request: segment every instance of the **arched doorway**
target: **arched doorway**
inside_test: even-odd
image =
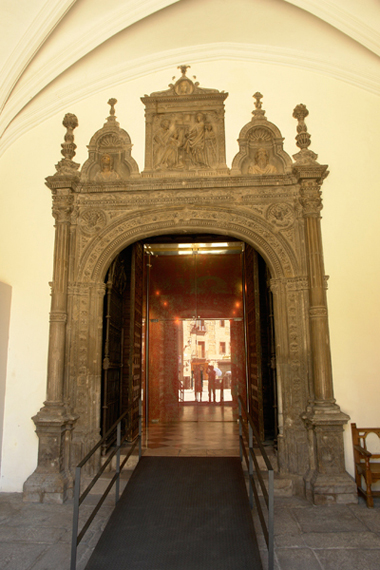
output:
[[[252,247],[230,237],[211,235],[193,236],[169,235],[150,239],[144,244],[133,244],[121,252],[110,266],[105,282],[102,369],[102,434],[129,407],[131,411],[130,433],[135,434],[138,390],[142,389],[145,424],[181,421],[234,421],[237,417],[237,394],[241,395],[252,412],[262,439],[275,440],[277,435],[277,403],[275,373],[275,351],[272,296],[269,289],[269,272],[263,259]],[[144,301],[137,295],[135,291],[142,291]]]
[[[276,375],[278,435],[278,458],[281,471],[293,474],[298,492],[304,492],[316,502],[352,501],[356,487],[345,472],[343,450],[343,426],[348,419],[334,400],[320,222],[321,188],[327,169],[308,148],[310,140],[304,120],[308,113],[305,105],[298,105],[292,114],[298,120],[297,143],[301,151],[292,159],[284,152],[282,134],[265,116],[260,93],[256,93],[253,117],[240,131],[238,152],[228,170],[225,159],[224,104],[227,94],[214,89],[204,89],[186,77],[187,66],[181,66],[182,77],[166,91],[154,93],[141,99],[146,107],[146,168],[141,174],[131,154],[132,143],[128,133],[121,129],[115,118],[115,99],[110,99],[111,111],[104,126],[91,138],[88,158],[78,176],[74,155],[73,130],[77,125],[77,118],[69,113],[63,122],[67,130],[62,152],[65,158],[57,165],[57,173],[46,180],[53,193],[53,214],[56,220],[54,266],[46,403],[34,418],[40,443],[37,470],[24,485],[26,499],[39,500],[64,500],[71,491],[73,468],[99,439],[101,422],[104,300],[111,263],[129,246],[138,243],[142,253],[143,244],[158,236],[213,235],[246,243],[247,325],[251,339],[247,344],[249,379],[248,399],[259,423],[263,424],[264,410],[258,371],[262,365],[264,344]],[[265,339],[257,315],[262,311],[260,290],[268,291],[268,279],[271,295],[267,294],[267,310],[270,326]],[[134,408],[139,391],[138,373],[135,384],[128,384]],[[133,349],[128,356],[132,371],[139,359]],[[130,341],[135,346],[138,329],[131,330]],[[134,291],[142,296],[142,287]]]

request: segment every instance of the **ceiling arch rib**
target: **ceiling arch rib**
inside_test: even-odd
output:
[[[99,0],[48,0],[44,9],[34,21],[32,25],[7,62],[0,93],[5,99],[9,98],[0,116],[0,133],[1,140],[0,152],[28,128],[66,106],[104,88],[105,82],[117,84],[126,79],[135,78],[155,70],[178,64],[178,57],[185,57],[190,61],[211,61],[220,57],[237,58],[281,64],[326,74],[379,95],[379,83],[370,68],[348,65],[321,58],[318,52],[307,54],[299,51],[273,47],[249,46],[226,44],[206,45],[210,52],[206,57],[198,52],[198,45],[181,50],[175,49],[176,57],[174,62],[169,52],[160,52],[159,57],[153,54],[149,57],[154,64],[138,59],[129,62],[121,70],[113,66],[111,74],[93,78],[79,90],[69,81],[57,96],[53,82],[77,62],[120,31],[166,7],[179,3],[183,0],[127,0],[115,6],[110,6]],[[367,14],[367,22],[360,18],[361,13],[354,0],[301,0],[285,0],[285,3],[295,6],[328,23],[363,44],[366,38],[376,46],[380,35],[367,25],[370,20]],[[363,0],[366,5],[380,12],[378,4],[372,0]],[[37,96],[48,84],[53,87],[47,95]],[[41,50],[48,39],[49,49]],[[68,44],[71,49],[61,49]],[[142,69],[135,69],[141,63]],[[82,18],[86,12],[88,17]],[[79,29],[85,33],[77,33]]]
[[[13,119],[40,91],[66,70],[115,34],[162,9],[176,3],[181,0],[147,0],[138,2],[131,0],[118,4],[112,9],[103,1],[104,13],[99,15],[95,23],[89,18],[87,28],[85,22],[80,22],[81,32],[73,40],[73,29],[69,26],[56,32],[60,36],[60,42],[52,45],[51,50],[51,55],[40,68],[37,62],[38,52],[60,22],[73,6],[77,0],[66,0],[59,11],[57,9],[46,15],[40,31],[34,32],[34,22],[20,44],[27,47],[21,48],[17,59],[13,56],[7,61],[8,73],[5,71],[7,79],[0,93],[3,111],[0,117],[0,138]],[[65,42],[65,37],[71,49],[62,49],[61,45]],[[49,4],[61,5],[55,0],[51,0]],[[14,93],[9,97],[12,90],[16,86]],[[27,66],[32,66],[30,71]]]
[[[43,10],[39,13],[18,45],[9,57],[2,74],[3,80],[0,89],[0,112],[16,85],[15,91],[0,117],[0,137],[14,118],[41,90],[72,65],[102,43],[123,29],[164,8],[182,1],[180,0],[128,0],[114,6],[103,3],[97,10],[97,18],[94,24],[95,0],[80,2],[73,0],[48,0]],[[346,0],[286,0],[285,2],[306,11],[333,26],[375,53],[380,55],[380,34],[368,25],[369,17],[364,22],[363,9],[355,3]],[[37,60],[41,48],[54,33],[56,38],[66,34],[70,49],[59,49],[55,52],[52,44],[52,55],[39,70],[34,67],[28,78],[28,67]],[[66,28],[61,26],[57,29],[59,22],[64,24],[74,4],[77,11],[75,18],[80,21],[81,33],[76,35],[71,28],[73,18]],[[380,13],[379,5],[371,0],[364,0],[371,10]],[[87,11],[87,17],[83,17]]]
[[[366,8],[362,2],[355,2],[348,5],[346,0],[284,0],[287,2],[304,10],[326,22],[353,39],[380,57],[380,32],[374,28],[367,22],[380,21],[380,4],[371,0],[367,3],[371,8],[371,14],[368,14],[367,21],[362,20],[366,13]],[[373,12],[377,15],[377,19],[370,18]]]
[[[251,44],[224,43],[204,44],[160,52],[125,62],[121,65],[115,65],[100,73],[88,77],[86,82],[82,81],[80,87],[76,80],[58,89],[60,97],[57,97],[57,89],[52,90],[45,96],[32,102],[12,123],[0,140],[0,155],[19,137],[29,129],[54,115],[60,111],[66,111],[70,106],[88,97],[104,90],[155,72],[167,69],[171,70],[178,65],[178,61],[190,61],[194,64],[225,60],[283,65],[329,76],[366,90],[380,96],[380,84],[377,75],[366,73],[360,69],[353,70],[349,65],[343,67],[340,62],[334,62],[330,59],[318,58],[309,53],[303,53],[298,50],[255,45],[253,50]]]
[[[76,0],[61,0],[58,4],[56,0],[49,0],[38,14],[31,24],[27,32],[11,53],[8,58],[1,72],[3,79],[0,86],[0,112],[4,107],[13,89],[20,78],[41,47],[70,9],[75,4]]]

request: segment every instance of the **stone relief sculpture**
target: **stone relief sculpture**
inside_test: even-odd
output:
[[[190,159],[190,161],[193,166],[204,167],[210,166],[207,161],[205,150],[205,128],[204,115],[201,113],[197,113],[196,116],[195,123],[188,133],[185,136],[184,149]]]
[[[158,130],[156,132],[153,138],[154,169],[164,169],[179,168],[179,148],[180,144],[178,132],[174,125],[171,125],[169,119],[163,119]]]
[[[264,148],[259,148],[255,154],[255,163],[250,165],[248,168],[248,173],[251,174],[264,175],[273,174],[277,173],[277,168],[273,165],[269,163],[269,159],[268,152]]]
[[[255,108],[252,112],[252,120],[244,126],[240,132],[238,141],[239,145],[239,152],[233,159],[231,171],[232,175],[257,175],[263,178],[268,175],[281,175],[291,172],[291,159],[283,149],[283,138],[278,128],[274,124],[269,122],[262,107],[262,94],[257,92],[253,95],[255,102]]]
[[[139,175],[138,165],[131,155],[132,143],[129,135],[125,130],[121,129],[119,123],[116,121],[115,112],[116,99],[112,98],[108,102],[111,108],[110,113],[103,127],[94,134],[88,147],[89,151],[89,156],[87,161],[83,165],[81,173],[81,181],[85,183],[89,182],[104,186],[109,183],[119,183],[130,179]]]
[[[95,181],[106,182],[117,180],[120,178],[118,174],[114,169],[114,160],[112,156],[108,153],[104,153],[101,158],[101,170],[97,173],[95,177]]]
[[[171,177],[179,174],[192,176],[198,171],[202,171],[202,176],[221,174],[228,174],[228,169],[225,163],[224,102],[228,94],[214,89],[200,88],[198,82],[193,82],[186,74],[189,66],[183,65],[179,67],[183,75],[173,84],[169,84],[169,90],[154,92],[141,98],[146,108],[146,142],[145,169],[142,176],[159,176],[164,170]]]
[[[154,132],[153,137],[153,167],[157,170],[205,169],[214,167],[218,161],[218,155],[217,138],[212,124],[207,119],[203,113],[197,113],[193,123],[187,114],[177,117],[172,121],[168,118],[161,120],[160,125]]]
[[[205,128],[205,147],[206,161],[208,165],[212,165],[217,163],[217,140],[216,135],[214,131],[212,123],[206,123]]]

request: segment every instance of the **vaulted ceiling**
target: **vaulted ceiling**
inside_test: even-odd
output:
[[[266,0],[203,0],[202,4],[197,0],[117,0],[110,2],[98,0],[1,0],[0,65],[2,69],[0,87],[0,153],[29,127],[41,120],[41,110],[50,115],[61,107],[109,85],[181,63],[184,56],[189,61],[210,61],[222,58],[240,58],[263,62],[273,62],[316,71],[355,85],[376,95],[380,95],[380,4],[378,0]],[[110,60],[98,73],[91,71],[91,59],[99,57],[99,50],[107,49],[126,34],[136,34],[136,26],[150,21],[162,23],[180,5],[195,13],[196,32],[188,37],[185,32],[195,25],[188,19],[184,22],[181,34],[173,31],[172,43],[162,41],[159,48],[153,42],[115,61]],[[237,21],[235,29],[233,23],[228,32],[210,33],[226,25],[221,15],[243,3],[248,10],[246,19],[252,23],[252,35],[244,32],[244,22]],[[68,72],[88,59],[90,71],[79,87],[74,76],[62,82]],[[216,6],[214,20],[203,22],[200,10],[208,3]],[[284,34],[270,35],[271,26],[279,30],[284,17],[292,23]],[[334,53],[331,53],[331,44],[324,43],[324,33],[336,36]],[[309,46],[307,35],[312,28],[321,32],[310,36]],[[300,47],[297,47],[297,25],[300,39]],[[202,35],[202,23],[209,32]],[[220,15],[216,7],[219,1]]]

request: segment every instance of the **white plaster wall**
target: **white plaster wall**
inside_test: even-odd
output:
[[[226,107],[226,141],[228,166],[238,150],[236,141],[240,130],[250,119],[253,106],[252,94],[259,90],[264,96],[263,103],[268,119],[277,125],[285,138],[285,151],[295,154],[296,121],[291,116],[296,103],[305,103],[311,113],[306,121],[312,136],[311,149],[318,153],[320,163],[329,163],[330,175],[323,185],[324,206],[322,224],[326,269],[330,277],[328,297],[335,393],[338,404],[360,425],[380,425],[378,409],[380,360],[378,348],[380,305],[376,288],[380,278],[378,213],[380,205],[377,175],[377,164],[380,148],[377,134],[380,130],[379,98],[369,92],[321,73],[303,70],[283,63],[256,63],[253,58],[208,56],[206,52],[194,62],[191,47],[205,42],[211,28],[213,41],[239,37],[242,10],[248,6],[247,0],[232,3],[221,2],[220,7],[235,6],[215,16],[218,3],[195,1],[175,4],[166,18],[164,12],[137,25],[132,35],[122,34],[82,60],[41,93],[41,100],[56,100],[50,117],[13,143],[0,160],[1,199],[0,222],[0,280],[10,285],[13,291],[8,359],[1,484],[2,491],[20,491],[25,480],[35,468],[37,457],[37,438],[31,418],[43,404],[46,390],[46,363],[50,298],[48,283],[52,275],[52,258],[54,234],[50,192],[44,185],[44,178],[54,173],[65,131],[61,124],[65,112],[77,113],[80,126],[76,129],[77,161],[83,163],[87,156],[86,146],[94,132],[100,128],[108,114],[108,98],[117,97],[116,115],[122,127],[128,131],[134,144],[133,155],[143,170],[144,140],[144,112],[140,97],[147,93],[165,88],[174,75],[179,76],[176,64],[188,63],[202,86],[229,91]],[[253,33],[256,20],[271,27],[271,38],[277,37],[278,44],[306,51],[319,40],[329,53],[354,52],[353,43],[292,6],[289,11],[269,12],[262,2],[249,3]],[[152,55],[158,62],[160,49],[178,45],[186,35],[186,46],[175,65],[128,75],[123,79],[109,76],[108,87],[100,92],[96,79],[105,67],[130,56],[129,43],[135,36],[133,57]],[[93,84],[94,95],[86,95],[78,102],[71,88],[82,83]],[[347,468],[352,473],[351,437],[345,429]],[[310,33],[297,34],[297,22],[310,26]],[[249,39],[249,25],[243,31],[255,50],[255,33]],[[25,112],[38,113],[39,98]],[[180,32],[190,25],[192,34]],[[172,43],[166,41],[172,28]],[[265,42],[265,34],[261,32],[260,42]]]
[[[3,438],[4,411],[5,405],[5,398],[6,378],[7,368],[8,348],[11,300],[12,288],[8,285],[6,283],[0,282],[0,477],[1,475],[1,454]]]

